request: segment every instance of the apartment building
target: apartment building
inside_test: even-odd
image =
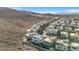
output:
[[[55,44],[55,50],[65,51],[69,50],[68,45],[69,40],[65,39],[67,40],[62,40],[60,39],[56,41]]]

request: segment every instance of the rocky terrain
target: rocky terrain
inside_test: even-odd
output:
[[[45,20],[49,21],[58,16],[59,17],[63,15],[59,15],[47,14],[43,14],[35,13],[27,11],[20,11],[8,8],[2,7],[0,7],[0,51],[15,51],[22,50],[22,46],[23,48],[21,41],[22,38],[26,32],[26,29],[30,28],[31,26],[32,28],[32,25],[37,23],[38,22]],[[32,49],[37,50],[35,49],[28,45],[28,46],[25,47],[27,47],[26,49],[27,51],[29,46],[29,51],[30,50],[34,50]]]

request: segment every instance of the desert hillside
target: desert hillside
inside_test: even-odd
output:
[[[1,52],[3,50],[8,50],[6,51],[10,50],[8,51],[12,50],[13,51],[18,50],[22,50],[22,46],[21,41],[22,36],[25,34],[27,28],[29,28],[34,24],[40,21],[44,20],[48,20],[48,21],[53,19],[54,18],[58,16],[59,18],[60,15],[45,14],[33,13],[34,12],[24,11],[20,11],[8,8],[2,8],[1,6],[0,11],[0,48]]]

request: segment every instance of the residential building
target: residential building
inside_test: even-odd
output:
[[[79,43],[75,42],[72,42],[71,45],[71,51],[79,51]]]
[[[69,40],[65,39],[67,40],[63,40],[59,39],[55,42],[55,50],[66,51],[68,51],[69,50],[68,45]]]
[[[68,31],[62,31],[64,30],[60,31],[60,37],[61,39],[65,39],[66,37],[66,39],[70,37],[69,36]]]
[[[79,31],[73,31],[75,32],[70,32],[70,36],[69,34],[71,40],[72,39],[75,41],[79,41]]]
[[[55,27],[51,26],[47,28],[46,31],[48,35],[56,35],[57,34],[57,30],[53,28]]]
[[[72,31],[72,27],[70,26],[65,26],[64,29],[66,31]]]
[[[38,34],[39,35],[33,35],[32,40],[32,42],[39,43],[45,42],[44,41],[44,37],[43,36]]]
[[[49,36],[48,36],[43,40],[50,43],[52,43],[57,40],[56,36],[51,37]]]

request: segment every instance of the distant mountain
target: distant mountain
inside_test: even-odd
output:
[[[57,14],[64,15],[68,15],[79,14],[79,12],[58,12],[60,13],[55,13]]]

